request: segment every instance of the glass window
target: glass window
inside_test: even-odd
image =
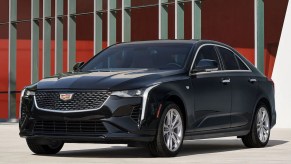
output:
[[[219,59],[215,50],[214,47],[209,45],[210,46],[203,46],[199,51],[196,57],[195,62],[193,68],[196,68],[198,64],[201,60],[211,60],[217,63],[218,69],[219,70],[221,70],[221,68],[220,64]]]
[[[236,60],[236,58],[233,53],[233,52],[225,48],[219,47],[218,47],[220,54],[223,60],[225,70],[239,70],[239,68],[238,64]]]
[[[239,57],[236,57],[240,68],[240,70],[249,70],[249,69],[242,61]]]
[[[182,69],[184,66],[189,53],[192,47],[192,44],[166,44],[160,43],[156,44],[150,43],[139,43],[135,44],[122,44],[111,47],[103,51],[90,61],[83,67],[82,71],[113,71],[135,69],[156,69],[171,70]]]

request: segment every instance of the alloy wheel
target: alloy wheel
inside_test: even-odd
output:
[[[179,113],[176,109],[170,109],[167,113],[165,118],[164,120],[163,129],[163,133],[164,141],[168,149],[169,150],[173,152],[177,150],[182,142],[183,136],[183,125],[181,117]]]
[[[261,107],[258,112],[257,117],[257,133],[259,140],[263,143],[264,143],[268,140],[270,132],[270,123],[269,116],[268,112],[265,107]]]

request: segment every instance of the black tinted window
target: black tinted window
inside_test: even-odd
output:
[[[242,59],[240,59],[237,57],[236,57],[241,71],[242,70],[249,70],[247,66],[240,60]]]
[[[189,53],[193,45],[191,44],[175,44],[177,43],[169,44],[160,43],[158,44],[146,43],[144,44],[123,44],[114,46],[109,48],[105,50],[99,54],[85,65],[82,69],[82,71],[114,71],[134,69],[158,69],[171,70],[182,69],[184,66]]]
[[[223,60],[224,66],[226,70],[239,70],[239,68],[238,64],[236,60],[236,58],[233,53],[234,52],[232,52],[227,49],[220,47],[218,47],[220,54]]]
[[[218,70],[221,70],[219,59],[215,50],[213,46],[203,46],[199,51],[196,57],[195,61],[194,66],[193,68],[197,68],[196,67],[201,60],[202,60],[202,61],[206,59],[207,60],[212,60],[216,62],[218,66]]]

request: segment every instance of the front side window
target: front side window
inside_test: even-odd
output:
[[[223,61],[225,70],[239,70],[239,67],[235,56],[232,51],[229,50],[225,48],[219,47],[218,48],[218,49]]]
[[[208,65],[206,64],[212,63],[214,68],[215,66],[219,69],[217,70],[221,70],[221,68],[218,56],[215,50],[214,46],[208,45],[207,46],[203,46],[199,51],[196,57],[193,68],[196,69],[201,66],[205,66],[205,64]]]
[[[94,58],[87,63],[82,69],[82,71],[116,71],[120,70],[143,69],[151,69],[172,70],[183,69],[193,44],[176,44],[160,43],[156,44],[150,43],[146,43],[144,44],[123,44],[114,46],[109,48],[105,50],[99,54]]]

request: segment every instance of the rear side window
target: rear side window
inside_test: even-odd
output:
[[[249,69],[242,61],[239,57],[235,57],[237,58],[238,65],[239,63],[240,70],[249,70]]]
[[[232,51],[229,50],[221,47],[218,47],[218,49],[222,58],[224,65],[225,70],[240,70],[235,56]]]

